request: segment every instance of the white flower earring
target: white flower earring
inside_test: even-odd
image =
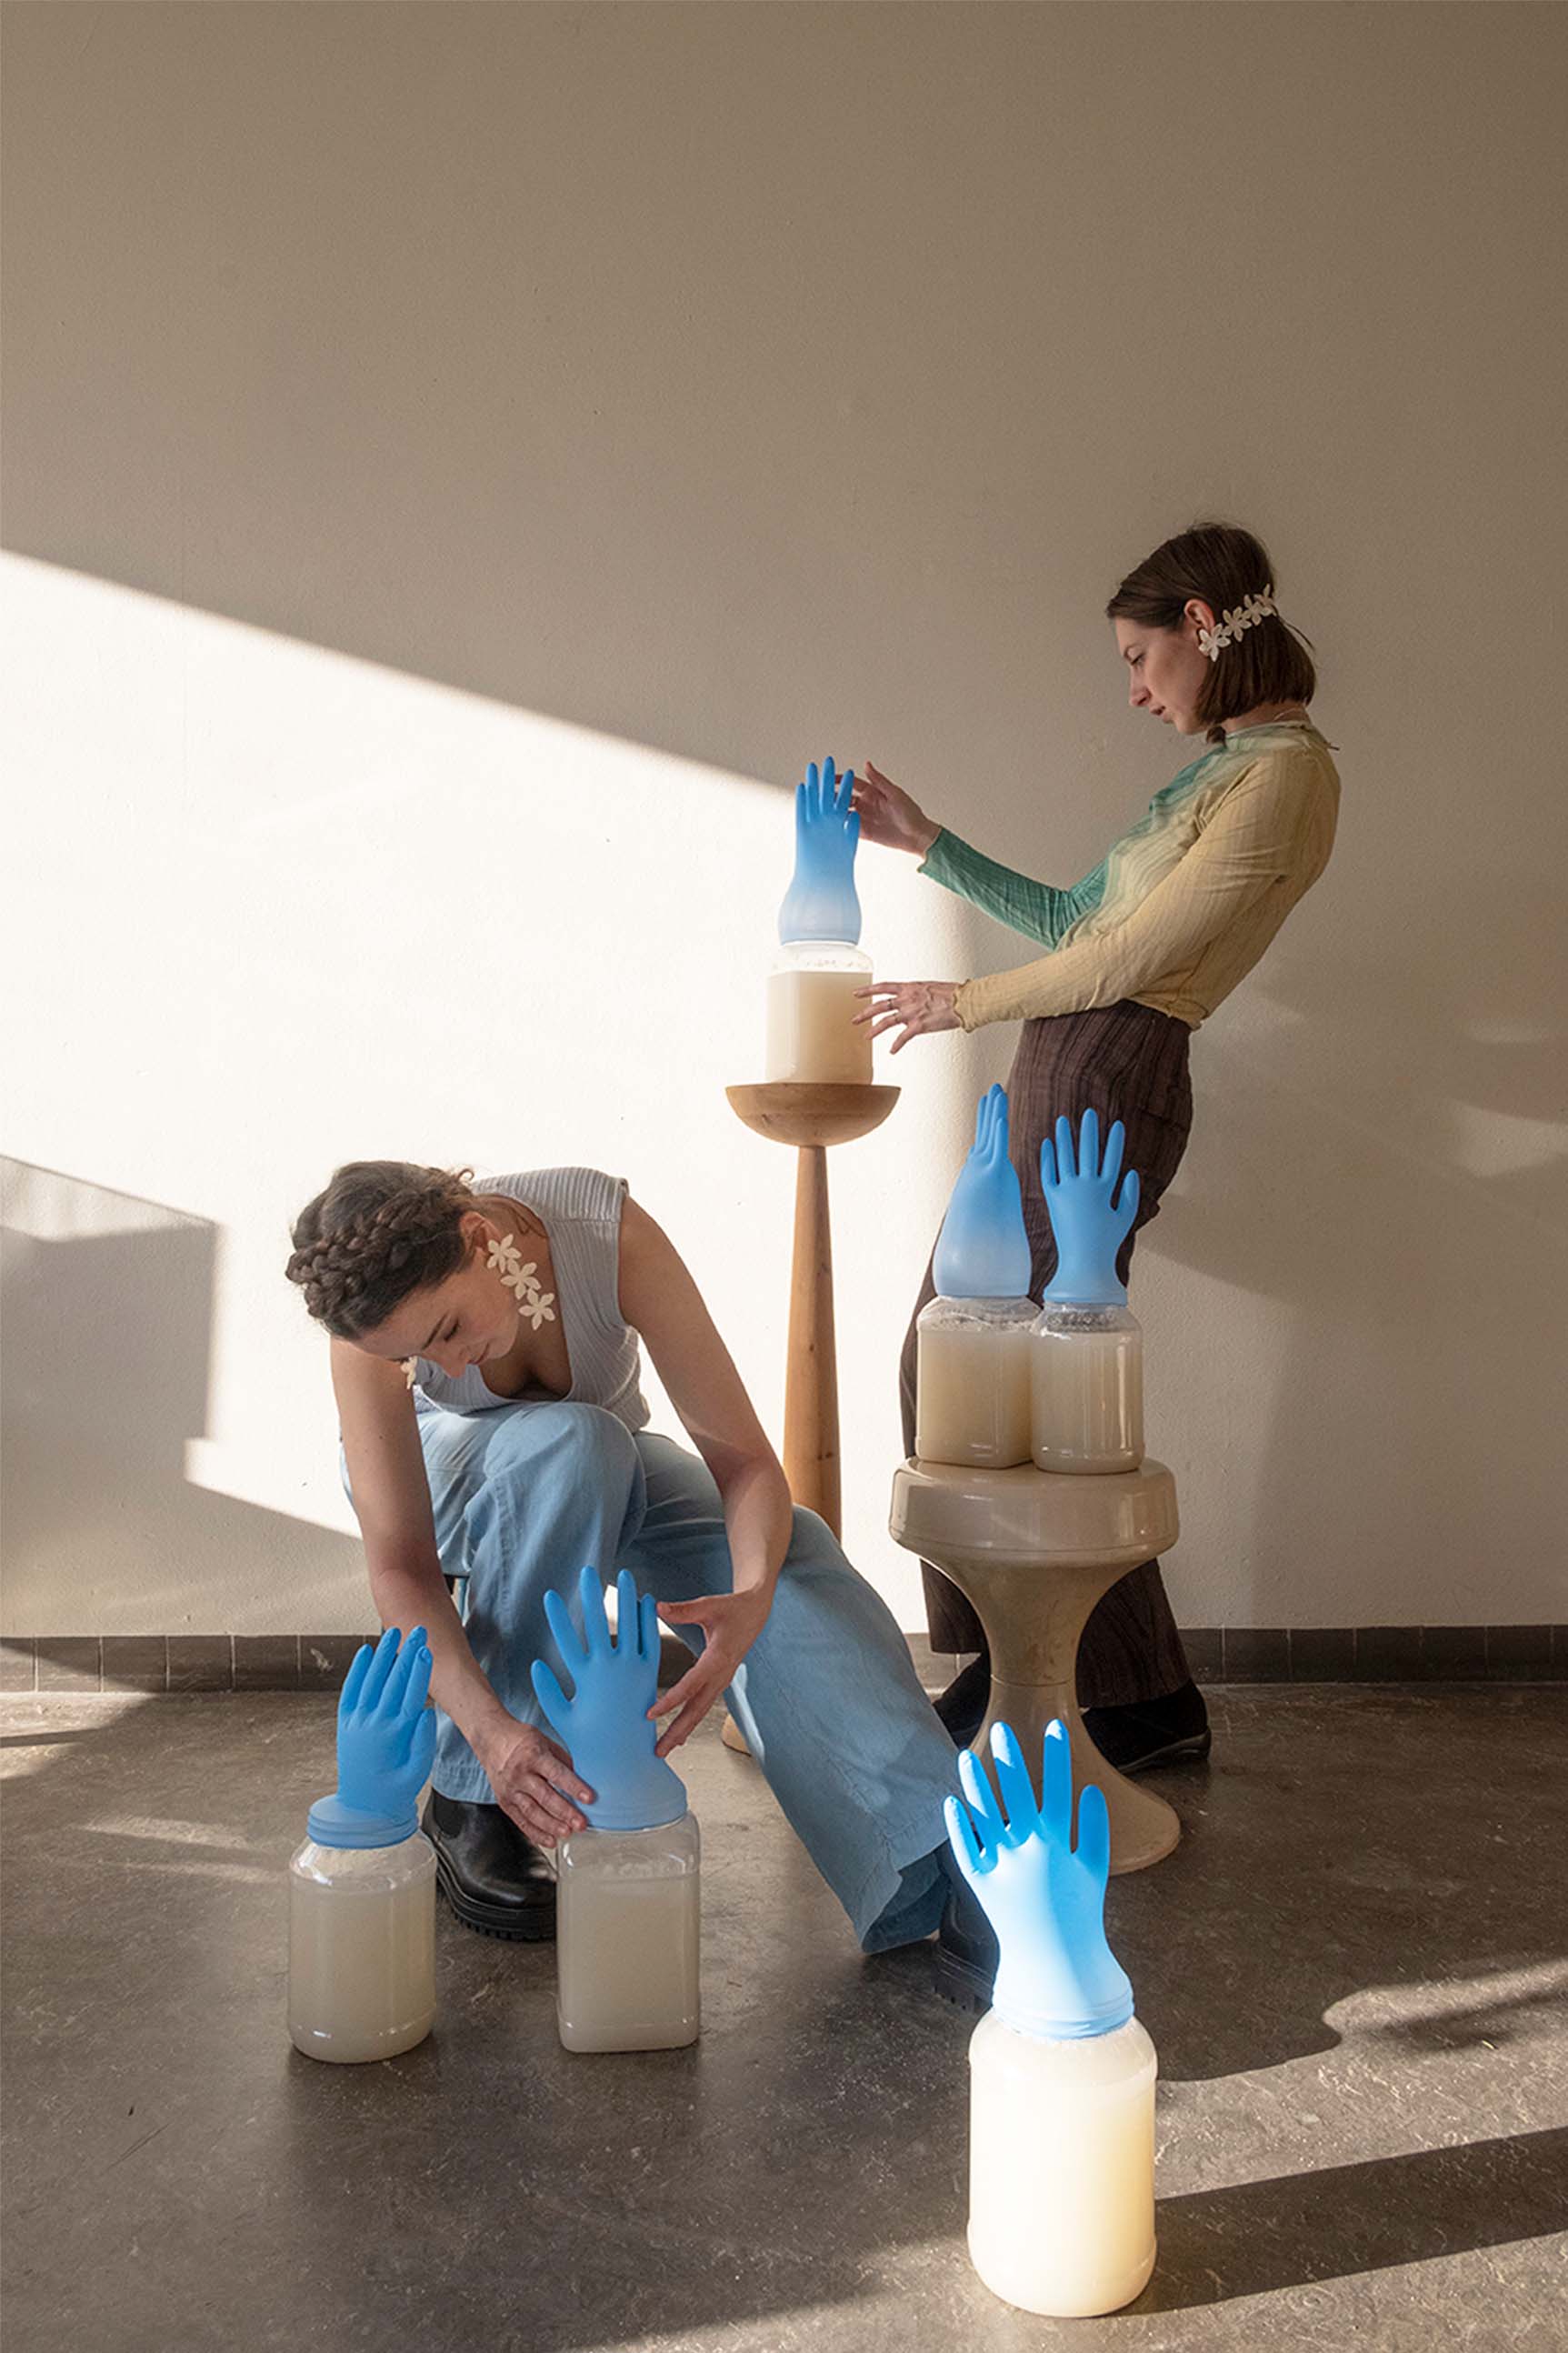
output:
[[[1220,625],[1212,630],[1200,625],[1198,635],[1198,649],[1212,662],[1216,662],[1224,647],[1237,640],[1247,628],[1279,613],[1269,583],[1260,595],[1250,595],[1240,607],[1225,610]]]
[[[537,1261],[522,1262],[512,1234],[489,1241],[486,1261],[489,1269],[500,1273],[503,1283],[517,1297],[519,1319],[527,1319],[535,1332],[543,1323],[556,1320],[553,1305],[554,1293],[542,1293],[537,1275]]]

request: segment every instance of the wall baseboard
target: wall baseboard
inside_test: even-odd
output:
[[[1186,1630],[1182,1636],[1197,1683],[1385,1683],[1568,1682],[1568,1625],[1492,1627],[1235,1628]],[[0,1694],[121,1692],[176,1694],[213,1691],[335,1690],[363,1638],[354,1634],[9,1636],[0,1641]],[[960,1662],[932,1651],[923,1637],[910,1636],[910,1651],[926,1687],[940,1690]]]

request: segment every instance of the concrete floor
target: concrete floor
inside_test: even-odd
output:
[[[439,1919],[440,2020],[426,2046],[369,2070],[330,2070],[293,2054],[284,2032],[285,1868],[310,1799],[331,1783],[332,1700],[313,1694],[14,1701],[6,1711],[6,2353],[185,2353],[185,2348],[335,2348],[433,2353],[999,2348],[1097,2342],[1108,2348],[1497,2348],[1558,2353],[1568,2344],[1567,1697],[1561,1688],[1235,1688],[1214,1692],[1215,1759],[1159,1775],[1188,1831],[1173,1858],[1110,1888],[1110,1928],[1161,2055],[1158,2267],[1139,2305],[1103,2322],[1041,2322],[996,2303],[964,2256],[967,2021],[931,1998],[927,1948],[864,1962],[752,1765],[722,1749],[712,1719],[682,1759],[705,1838],[704,2038],[693,2051],[645,2057],[570,2057],[554,2038],[552,1949],[504,1946]]]

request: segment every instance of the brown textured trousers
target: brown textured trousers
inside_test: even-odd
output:
[[[1126,1129],[1124,1166],[1140,1173],[1138,1218],[1118,1257],[1119,1274],[1125,1282],[1137,1231],[1151,1221],[1185,1150],[1192,1113],[1186,1024],[1129,999],[1112,1007],[1025,1022],[1008,1082],[1011,1157],[1019,1176],[1032,1257],[1032,1291],[1037,1298],[1054,1273],[1057,1255],[1040,1183],[1039,1145],[1065,1113],[1076,1131],[1083,1111],[1092,1106],[1100,1115],[1102,1137],[1118,1118]],[[1173,1692],[1189,1679],[1189,1670],[1156,1560],[1131,1570],[1104,1596],[1087,1622],[1079,1653],[1079,1699],[1085,1707],[1136,1704]],[[942,1652],[975,1652],[984,1647],[983,1629],[969,1602],[932,1564],[921,1563],[931,1647]],[[929,1262],[900,1361],[905,1453],[914,1453],[918,1314],[935,1293]]]

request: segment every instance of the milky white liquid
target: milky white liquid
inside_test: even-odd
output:
[[[855,993],[870,983],[867,971],[784,971],[772,974],[768,979],[766,1079],[771,1082],[870,1084],[872,1078],[872,1048],[869,1026],[855,1028],[854,1016],[868,1009]]]
[[[1157,2063],[1152,2042],[1135,2018],[1110,2034],[1063,2043],[1037,2041],[1007,2028],[993,2010],[983,2020],[971,2042],[971,2199],[968,2242],[975,2270],[993,2293],[1023,2310],[1063,2318],[1109,2313],[1132,2301],[1147,2283],[1154,2263],[1154,2107]]]
[[[917,1325],[918,1357],[916,1454],[922,1461],[1005,1468],[1027,1462],[1031,1450],[1030,1331],[1027,1323],[1007,1327]]]
[[[696,2041],[700,2029],[700,1878],[696,1870],[654,1875],[628,1866],[624,1875],[566,1867],[558,1880],[558,2028],[563,2046],[578,2052],[647,2051],[684,2046]]]
[[[431,2028],[435,2013],[435,1856],[423,1837],[384,1850],[338,1850],[307,1843],[295,1858],[290,1875],[289,2021],[291,2042],[307,2056],[329,2062],[362,2063],[387,2058],[418,2044]]]
[[[1142,1333],[1115,1331],[1046,1336],[1037,1332],[1030,1341],[1034,1461],[1042,1470],[1065,1473],[1109,1473],[1136,1470],[1143,1457]]]

